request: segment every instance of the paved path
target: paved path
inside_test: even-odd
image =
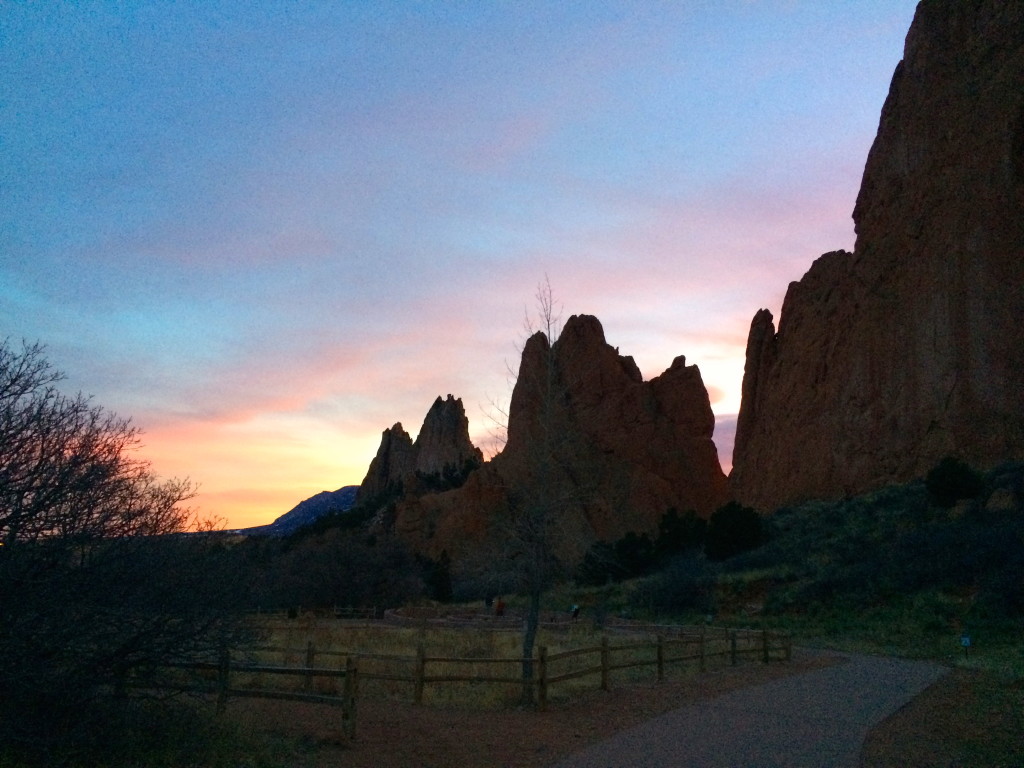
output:
[[[944,675],[947,670],[937,664],[859,655],[845,655],[843,663],[736,691],[712,700],[674,710],[581,751],[556,764],[555,768],[847,768],[856,768],[863,743],[870,728],[901,707]]]

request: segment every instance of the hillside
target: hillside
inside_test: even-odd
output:
[[[875,649],[918,655],[948,655],[957,651],[960,635],[979,636],[988,644],[1011,642],[1015,649],[1024,611],[1024,464],[1005,464],[982,476],[958,462],[944,462],[934,467],[925,480],[893,486],[836,502],[816,501],[780,510],[765,519],[766,544],[722,564],[717,583],[718,607],[731,606],[733,611],[751,610],[770,624],[796,619],[801,631],[844,636],[847,642],[860,641]]]

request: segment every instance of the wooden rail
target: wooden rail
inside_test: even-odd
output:
[[[384,611],[377,607],[362,608],[338,606],[328,609],[323,608],[309,609],[299,606],[288,609],[265,609],[257,607],[248,611],[249,615],[258,619],[266,619],[271,620],[282,619],[297,620],[308,617],[328,618],[347,620],[379,621],[384,618]]]
[[[318,650],[310,640],[304,647],[254,646],[244,649],[249,657],[281,654],[281,664],[234,661],[226,648],[217,661],[172,665],[176,668],[214,674],[215,685],[190,688],[216,694],[220,710],[231,697],[267,698],[323,704],[341,708],[341,730],[348,739],[355,738],[360,680],[381,680],[407,682],[412,686],[414,703],[423,703],[425,686],[464,682],[522,686],[523,680],[519,671],[523,658],[471,658],[428,656],[421,643],[415,655],[358,654],[341,651]],[[599,645],[551,653],[546,646],[539,646],[533,662],[535,691],[540,709],[547,709],[552,687],[584,677],[597,677],[600,689],[609,690],[613,673],[629,669],[653,668],[659,682],[673,666],[694,664],[702,673],[713,659],[736,666],[743,657],[765,662],[791,659],[791,638],[786,633],[703,627],[631,627],[625,631],[654,633],[656,638],[613,643],[606,634]],[[301,677],[301,690],[291,690],[238,684],[238,677],[248,675]],[[464,665],[507,667],[508,673],[481,674],[478,670],[430,674],[437,666],[456,667]],[[343,692],[329,694],[313,692],[316,678],[344,680]],[[360,660],[382,662],[387,665],[383,671],[360,668]],[[322,666],[324,658],[333,659],[338,666]],[[302,659],[303,664],[288,663],[293,659]]]
[[[229,698],[263,698],[323,704],[341,708],[341,732],[350,740],[355,738],[359,689],[359,677],[357,661],[354,657],[346,656],[343,668],[314,667],[315,651],[311,642],[307,648],[306,665],[301,667],[264,665],[232,661],[230,649],[223,649],[217,662],[189,662],[165,665],[169,668],[199,672],[215,672],[216,680],[213,688],[195,683],[176,686],[179,690],[189,690],[207,693],[216,693],[218,710],[222,712]],[[240,687],[232,684],[232,678],[237,674],[287,676],[303,677],[303,691],[270,688]],[[333,695],[311,692],[313,678],[332,678],[344,680],[343,693]]]
[[[546,708],[551,685],[585,676],[600,676],[600,690],[609,690],[610,675],[613,671],[645,667],[655,667],[657,679],[663,681],[667,665],[697,661],[700,671],[705,671],[709,659],[727,658],[730,665],[735,666],[741,657],[754,656],[766,664],[775,657],[786,662],[791,659],[792,648],[790,635],[776,632],[731,629],[718,632],[709,632],[703,630],[670,638],[659,634],[654,642],[642,641],[612,645],[607,636],[603,637],[601,645],[550,654],[546,647],[540,647],[536,665],[537,671],[538,701],[541,709]],[[553,669],[559,662],[580,657],[596,657],[596,663],[553,675]],[[633,659],[620,659],[627,652],[635,652]],[[644,651],[650,651],[649,658],[644,658]]]
[[[658,681],[665,680],[666,670],[674,666],[694,664],[702,673],[714,659],[736,666],[741,659],[749,658],[768,663],[773,660],[788,661],[791,657],[791,639],[788,634],[768,631],[701,627],[692,628],[662,626],[641,628],[646,630],[658,630],[656,639],[632,640],[614,645],[606,634],[599,645],[551,653],[546,646],[540,646],[534,662],[534,680],[541,709],[546,707],[552,686],[582,677],[598,677],[600,690],[609,690],[612,673],[630,669],[653,668]],[[428,656],[423,645],[418,646],[416,655],[368,654],[317,650],[311,641],[304,648],[265,646],[250,648],[254,653],[282,654],[284,661],[305,655],[305,667],[287,667],[307,676],[307,682],[319,672],[314,666],[318,656],[341,657],[390,663],[390,668],[380,671],[364,668],[359,673],[360,679],[405,682],[412,686],[412,699],[417,704],[422,704],[426,685],[469,682],[514,685],[523,685],[519,668],[523,662],[522,658],[500,658]],[[430,673],[439,666],[485,666],[508,667],[509,673],[482,674],[478,671]],[[634,633],[640,628],[635,626],[629,629]],[[405,667],[405,673],[395,667]]]

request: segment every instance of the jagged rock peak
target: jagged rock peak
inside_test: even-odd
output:
[[[380,447],[375,457],[371,462],[365,477],[360,485],[358,500],[364,500],[384,492],[401,482],[405,475],[415,471],[415,462],[416,454],[411,438],[400,422],[383,431]]]
[[[811,498],[832,498],[922,476],[943,457],[954,454],[981,468],[1024,457],[1024,366],[1021,362],[1019,323],[1024,314],[1024,2],[1017,0],[923,0],[919,5],[881,114],[877,137],[869,153],[854,213],[857,237],[854,254],[837,252],[820,257],[801,280],[789,286],[776,333],[770,313],[758,312],[749,335],[731,484],[738,500],[765,510]]]
[[[591,315],[573,315],[567,320],[553,346],[543,332],[533,333],[524,346],[517,378],[510,401],[508,431],[508,443],[514,450],[519,442],[528,439],[538,415],[544,410],[545,402],[575,390],[576,396],[584,396],[590,401],[603,397],[605,388],[620,386],[625,382],[642,383],[642,376],[632,357],[619,355],[617,349],[608,345],[599,319]]]
[[[383,432],[380,446],[360,487],[359,499],[364,500],[389,490],[401,487],[410,487],[417,476],[442,476],[453,477],[463,473],[467,466],[482,464],[482,452],[471,443],[468,430],[468,420],[461,400],[449,394],[445,400],[438,396],[428,411],[415,443],[399,422]]]
[[[655,523],[669,507],[709,514],[724,500],[725,482],[712,438],[714,423],[708,394],[696,366],[688,366],[680,355],[662,375],[645,383],[633,357],[623,356],[607,343],[600,320],[590,315],[570,316],[557,340],[550,347],[544,334],[535,334],[526,343],[509,409],[508,439],[499,464],[513,486],[531,474],[530,462],[543,461],[545,452],[559,453],[556,463],[574,466],[567,473],[592,485],[586,493],[601,502],[589,506],[602,509],[603,520],[591,515],[590,525],[604,535],[615,537],[630,529],[641,530]]]
[[[448,394],[446,399],[437,397],[428,412],[415,442],[416,458],[415,471],[428,475],[443,473],[447,470],[460,470],[469,462],[480,464],[483,459],[481,451],[472,444],[469,434],[469,423],[461,400]]]

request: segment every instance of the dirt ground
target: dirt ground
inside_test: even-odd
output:
[[[995,675],[956,669],[870,732],[860,758],[862,768],[928,768],[938,766],[953,768],[1024,768],[1024,684],[1020,681],[1008,682]]]
[[[356,740],[348,742],[341,737],[337,709],[304,704],[266,701],[239,701],[230,705],[231,716],[247,728],[268,733],[296,746],[292,764],[320,768],[542,768],[585,746],[669,710],[731,691],[838,662],[834,655],[796,652],[790,664],[751,664],[714,670],[679,680],[617,687],[608,692],[593,691],[568,702],[553,704],[547,712],[516,710],[481,712],[413,705],[400,701],[360,700]],[[1024,754],[1024,717],[1019,706],[1008,706],[1007,694],[1015,703],[1024,698],[1024,691],[1002,691],[994,681],[974,673],[955,671],[878,726],[869,734],[862,757],[863,768],[908,768],[930,766],[1002,766],[1019,768],[1024,762],[1012,756]]]
[[[341,738],[338,725],[339,711],[324,707],[258,700],[231,703],[232,714],[248,727],[303,741],[307,746],[304,761],[319,768],[542,768],[585,746],[669,710],[743,687],[835,663],[835,657],[797,653],[789,664],[750,664],[710,671],[680,680],[615,687],[610,692],[592,691],[573,700],[552,705],[546,712],[523,710],[479,712],[423,706],[393,701],[363,700],[359,702],[357,737],[352,743]]]

